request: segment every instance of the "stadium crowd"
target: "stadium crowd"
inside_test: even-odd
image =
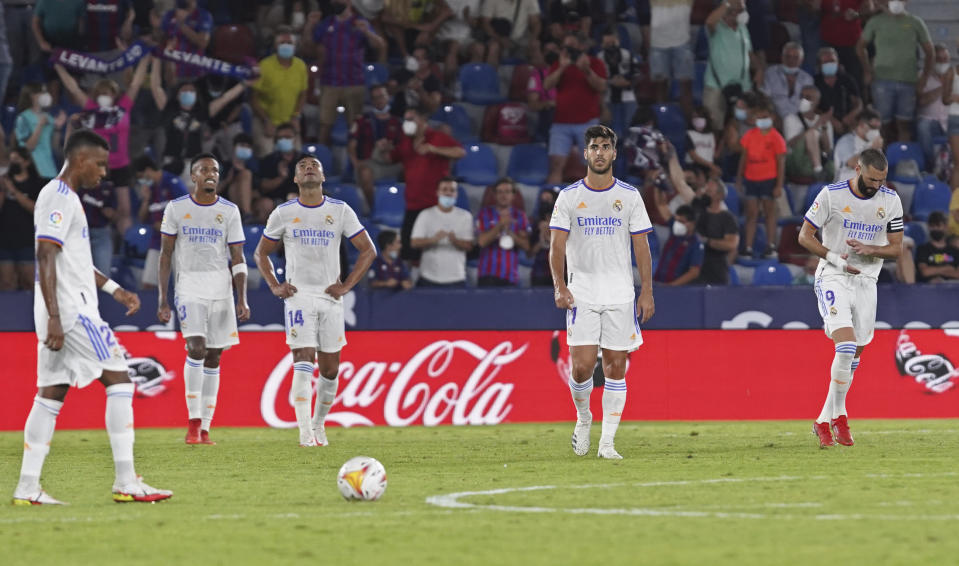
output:
[[[959,58],[956,37],[934,43],[926,24],[901,0],[31,0],[3,0],[0,22],[0,88],[6,103],[0,115],[0,290],[33,289],[33,203],[39,190],[62,167],[62,139],[76,128],[91,128],[111,141],[110,175],[99,187],[82,193],[96,266],[130,287],[156,287],[157,229],[166,202],[188,192],[190,157],[210,151],[220,158],[220,193],[240,207],[249,260],[271,210],[296,194],[292,171],[298,155],[312,153],[324,164],[326,194],[350,203],[375,238],[380,254],[370,274],[370,287],[549,285],[549,219],[558,189],[585,176],[581,142],[586,128],[602,121],[620,135],[615,175],[641,189],[655,228],[650,240],[658,284],[810,284],[814,263],[796,241],[803,215],[822,186],[853,177],[857,154],[869,146],[886,150],[889,159],[888,186],[898,191],[906,212],[907,249],[879,281],[914,282],[959,281]],[[63,50],[113,61],[137,45],[155,46],[154,54],[107,75],[61,66]],[[256,68],[255,77],[221,74],[159,55],[166,48]],[[347,244],[343,263],[356,258]]]

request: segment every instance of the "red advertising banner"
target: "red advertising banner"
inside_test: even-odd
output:
[[[344,426],[367,425],[486,425],[508,422],[570,421],[575,416],[567,385],[568,355],[564,333],[544,331],[461,331],[351,332],[342,356],[339,393],[328,422]],[[628,397],[624,418],[635,420],[718,420],[815,418],[826,394],[834,346],[820,331],[781,330],[707,331],[647,331],[644,346],[632,355],[627,375]],[[914,418],[959,417],[958,389],[953,387],[959,376],[953,364],[959,360],[959,330],[879,330],[863,356],[847,404],[852,418]],[[295,427],[290,391],[293,362],[282,333],[244,333],[240,345],[224,353],[215,426]],[[135,413],[137,427],[182,427],[186,421],[182,370],[185,354],[183,339],[173,333],[119,333],[118,338],[131,354],[131,374],[138,385]],[[0,336],[8,356],[2,372],[6,392],[0,414],[0,430],[21,430],[35,393],[36,337],[28,333],[5,333]],[[94,384],[82,390],[72,390],[58,420],[58,428],[102,428],[105,398],[101,386]],[[600,415],[601,391],[593,393],[594,415]]]

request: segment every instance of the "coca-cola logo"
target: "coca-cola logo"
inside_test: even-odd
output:
[[[903,329],[900,333],[897,341],[896,358],[897,367],[901,375],[914,378],[916,382],[923,385],[929,393],[943,393],[954,387],[955,380],[959,379],[959,372],[948,358],[943,353],[931,354],[923,354]]]
[[[405,361],[368,361],[358,367],[351,361],[341,362],[339,370],[339,392],[327,421],[348,427],[358,425],[372,426],[377,423],[372,413],[382,404],[382,422],[391,426],[405,426],[416,424],[432,426],[447,422],[456,425],[488,425],[501,423],[511,410],[510,396],[514,388],[508,376],[500,375],[504,368],[521,357],[527,349],[528,343],[517,347],[510,341],[503,341],[488,349],[468,340],[439,340],[426,345]],[[292,394],[288,391],[293,358],[289,352],[277,364],[264,384],[260,404],[262,418],[270,427],[291,428],[296,426],[292,408]],[[279,416],[277,404],[285,387],[285,401],[280,407],[289,419]]]

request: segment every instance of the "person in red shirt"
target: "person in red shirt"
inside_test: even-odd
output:
[[[773,128],[771,105],[768,101],[761,101],[754,110],[754,115],[756,126],[745,133],[740,142],[743,149],[736,177],[736,185],[741,195],[745,191],[745,256],[752,256],[760,201],[762,205],[768,239],[764,257],[774,259],[776,255],[775,239],[776,235],[777,219],[776,199],[782,194],[784,181],[786,146],[785,141],[781,134]]]
[[[549,135],[549,173],[546,184],[559,184],[562,180],[562,174],[572,147],[580,141],[589,127],[598,123],[600,115],[601,94],[607,89],[607,72],[605,64],[599,59],[588,55],[576,34],[568,34],[564,39],[559,60],[552,64],[543,83],[543,90],[556,89],[556,103],[553,121]]]
[[[862,67],[856,53],[855,47],[863,31],[862,24],[865,16],[872,11],[872,0],[821,0],[820,7],[820,35],[823,43],[836,49],[840,63],[845,71],[855,80],[860,90],[863,88]]]
[[[443,132],[428,127],[426,114],[421,109],[409,109],[405,111],[402,127],[404,135],[397,146],[391,148],[391,161],[402,163],[404,172],[406,209],[401,230],[402,258],[410,261],[419,260],[419,251],[410,246],[411,232],[416,219],[420,212],[437,204],[436,188],[440,180],[451,175],[451,161],[465,156],[465,150],[455,139]]]

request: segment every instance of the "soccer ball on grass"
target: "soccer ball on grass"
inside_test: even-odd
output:
[[[380,498],[386,490],[387,484],[387,474],[382,464],[374,458],[363,456],[358,456],[349,460],[340,468],[337,478],[337,485],[342,496],[349,501],[374,501]]]

